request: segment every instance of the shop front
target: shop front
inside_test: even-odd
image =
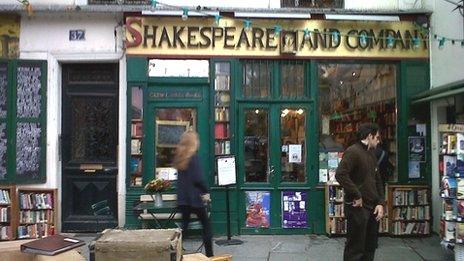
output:
[[[392,167],[387,180],[393,183],[428,183],[425,171],[418,179],[410,180],[408,175],[407,148],[409,109],[408,104],[410,95],[428,88],[428,39],[411,21],[391,22],[367,22],[312,20],[277,20],[259,19],[249,24],[237,18],[222,18],[216,25],[214,17],[181,19],[169,17],[127,16],[126,21],[127,79],[128,86],[126,227],[138,226],[138,220],[131,210],[144,191],[143,186],[155,177],[176,180],[176,171],[170,166],[179,135],[189,128],[199,131],[201,144],[199,154],[212,197],[211,216],[214,234],[224,234],[226,230],[226,189],[218,185],[217,162],[219,158],[231,156],[236,159],[236,184],[230,188],[230,208],[232,234],[293,234],[324,233],[326,221],[325,184],[332,178],[334,161],[330,156],[342,151],[352,143],[359,124],[366,121],[378,122],[382,129],[383,146],[388,153]],[[326,167],[321,160],[326,154],[329,158]]]

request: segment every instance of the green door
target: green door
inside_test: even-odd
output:
[[[145,159],[146,164],[145,168],[149,174],[144,184],[150,180],[154,176],[172,179],[172,171],[171,166],[175,150],[181,134],[188,129],[192,129],[198,132],[200,141],[200,146],[198,154],[200,158],[204,172],[205,182],[210,176],[209,155],[208,151],[209,145],[209,129],[208,124],[209,114],[208,105],[207,86],[199,86],[194,90],[185,90],[178,88],[174,99],[150,101],[148,113],[144,118],[149,120],[146,122],[147,134],[146,141],[148,146],[144,146],[144,154],[148,155]],[[191,93],[197,94],[193,99]],[[183,90],[187,92],[187,95],[182,94]],[[155,91],[152,93],[159,93]]]
[[[305,103],[263,102],[257,103],[245,102],[238,105],[238,135],[237,139],[238,149],[237,153],[239,178],[238,183],[240,193],[239,218],[241,233],[276,234],[283,234],[308,233],[309,226],[308,205],[310,164],[308,154],[309,146],[317,146],[318,142],[309,140],[309,105]]]

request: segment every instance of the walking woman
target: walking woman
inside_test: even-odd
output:
[[[191,213],[196,214],[202,224],[203,230],[203,240],[205,247],[206,256],[210,257],[213,256],[212,241],[212,233],[210,224],[205,206],[210,200],[210,196],[208,192],[208,188],[203,177],[203,173],[197,153],[199,146],[199,140],[198,135],[194,130],[190,130],[182,134],[181,138],[176,150],[173,165],[178,170],[177,191],[177,203],[182,215],[182,229],[184,236],[187,231],[190,220]]]

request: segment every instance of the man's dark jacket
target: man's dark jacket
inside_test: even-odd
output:
[[[357,142],[348,148],[345,152],[336,172],[336,179],[344,189],[345,193],[345,202],[349,203],[362,197],[363,205],[364,207],[372,209],[377,205],[384,204],[384,192],[383,185],[377,166],[377,161],[371,150],[368,150],[367,146],[360,142]]]
[[[202,194],[208,193],[208,188],[204,180],[202,168],[201,168],[198,155],[194,155],[190,160],[187,169],[179,171],[178,170],[177,190],[177,204],[180,206],[189,206],[197,208],[200,208],[204,206],[201,197]]]

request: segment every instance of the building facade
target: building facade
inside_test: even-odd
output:
[[[331,2],[336,11],[276,1],[257,1],[253,7],[233,3],[216,9],[209,1],[194,2],[187,10],[173,0],[170,5],[100,6],[99,2],[67,3],[50,7],[44,2],[31,3],[35,12],[30,16],[21,6],[4,6],[5,10],[15,13],[20,22],[18,60],[42,60],[46,92],[44,152],[46,159],[41,181],[23,186],[58,189],[58,231],[84,231],[100,229],[95,225],[135,227],[141,225],[133,211],[134,204],[144,192],[143,186],[155,176],[174,178],[175,174],[169,165],[178,135],[187,128],[194,128],[200,133],[201,147],[199,153],[212,195],[211,217],[215,234],[226,233],[226,189],[220,185],[218,162],[228,158],[235,159],[235,185],[229,186],[232,233],[264,234],[324,233],[326,223],[324,185],[331,177],[330,167],[320,162],[320,158],[342,150],[351,143],[358,124],[363,121],[377,121],[382,127],[385,147],[394,166],[388,181],[399,184],[430,184],[430,170],[425,162],[418,178],[411,179],[408,174],[408,139],[411,129],[409,124],[414,112],[409,109],[409,98],[429,87],[429,37],[416,22],[427,18],[430,13],[408,1],[391,1],[365,10],[360,1]],[[92,215],[91,205],[106,199],[113,213],[100,221]],[[22,186],[11,173],[7,182]]]

